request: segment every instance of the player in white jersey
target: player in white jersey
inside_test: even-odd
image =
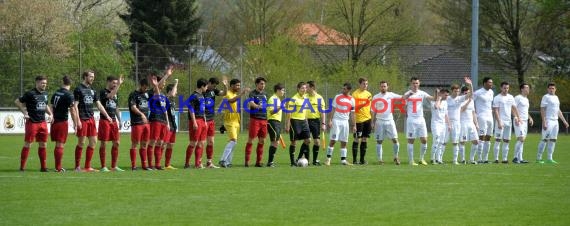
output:
[[[383,165],[384,163],[382,156],[383,155],[382,144],[384,139],[391,139],[393,143],[393,150],[394,158],[393,160],[396,165],[400,165],[399,154],[399,149],[398,134],[393,116],[394,106],[394,102],[396,102],[403,97],[402,96],[388,91],[389,87],[387,81],[380,81],[380,92],[372,97],[371,111],[374,113],[372,118],[376,120],[373,126],[377,143],[376,146],[376,151],[379,165]]]
[[[558,117],[563,121],[565,127],[567,128],[570,126],[560,110],[560,102],[556,94],[556,87],[554,83],[549,83],[547,87],[547,94],[542,97],[541,104],[542,132],[542,139],[539,143],[538,148],[537,159],[536,163],[543,163],[558,164],[553,158],[553,154],[557,137],[559,130]],[[542,155],[544,151],[545,147],[547,147],[547,160],[545,161],[542,160]]]
[[[453,146],[453,152],[455,153],[459,151],[459,147],[461,129],[460,116],[460,109],[462,104],[469,98],[471,98],[472,93],[470,92],[466,95],[459,95],[461,87],[457,84],[451,85],[451,91],[450,95],[447,99],[448,111],[448,115],[451,126],[451,130],[449,134],[449,137]],[[471,78],[465,76],[465,82],[468,86],[472,86]]]
[[[419,138],[421,143],[420,148],[420,164],[427,165],[427,163],[424,159],[424,156],[427,150],[427,129],[423,111],[423,104],[424,99],[431,101],[435,100],[434,97],[419,89],[420,83],[419,79],[415,77],[410,78],[411,85],[411,89],[403,96],[406,101],[406,112],[407,116],[406,125],[406,133],[408,141],[407,149],[408,151],[410,165],[419,165],[414,162],[413,154],[413,147],[415,139]]]
[[[356,131],[356,124],[354,112],[355,110],[355,101],[353,97],[349,95],[352,87],[350,83],[345,83],[343,86],[342,93],[337,95],[333,100],[332,107],[333,107],[332,112],[333,117],[329,118],[330,138],[329,146],[327,149],[327,158],[325,162],[325,166],[330,166],[331,159],[336,141],[340,141],[341,145],[341,164],[346,165],[353,165],[346,161],[347,151],[346,147],[348,140],[349,132],[349,121],[351,121],[353,131]]]
[[[501,142],[502,144],[503,154],[502,159],[502,163],[508,163],[509,143],[512,131],[512,124],[511,119],[513,114],[514,116],[515,122],[518,126],[520,124],[518,111],[516,107],[514,97],[508,93],[510,86],[508,82],[501,82],[501,91],[493,100],[493,112],[495,116],[495,134],[494,155],[495,159],[494,163],[499,163],[499,154],[501,147]]]
[[[454,164],[457,160],[457,155],[462,159],[461,163],[465,163],[465,143],[470,140],[472,143],[470,154],[470,164],[478,164],[475,160],[475,155],[478,149],[479,140],[477,136],[478,124],[477,117],[475,113],[475,107],[472,98],[468,98],[466,102],[462,104],[460,111],[461,135],[460,133],[461,140],[459,146],[459,153],[455,153],[454,154]],[[464,95],[468,95],[470,91],[468,87],[463,87],[461,91]]]
[[[493,85],[492,79],[486,76],[483,80],[483,87],[479,89],[473,93],[473,99],[475,106],[476,113],[479,124],[479,139],[481,142],[478,147],[479,159],[479,163],[488,163],[488,153],[490,149],[490,140],[493,130],[493,115],[492,104],[494,93],[492,89]]]
[[[431,123],[431,128],[433,139],[431,161],[432,164],[443,164],[442,158],[448,138],[449,132],[451,129],[451,125],[449,121],[448,114],[447,98],[450,92],[446,89],[442,90],[438,90],[437,96],[435,101],[430,102],[432,114]]]
[[[515,102],[520,118],[520,125],[513,124],[514,129],[517,140],[515,146],[515,150],[514,157],[512,161],[514,163],[527,163],[529,162],[523,159],[523,152],[524,144],[528,131],[528,125],[532,126],[534,122],[533,121],[528,112],[530,106],[529,101],[527,97],[530,91],[530,86],[526,83],[522,83],[520,86],[520,94],[515,97]]]

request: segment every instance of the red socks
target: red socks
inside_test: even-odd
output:
[[[62,159],[64,150],[63,147],[55,147],[54,151],[55,165],[56,170],[58,170],[58,171],[62,169]]]
[[[250,161],[251,151],[252,153],[252,143],[248,143],[246,144],[245,153],[245,165],[248,165]]]
[[[260,143],[257,144],[256,155],[256,165],[260,165],[262,160],[263,152],[263,150],[264,144]]]
[[[157,145],[157,147],[156,145],[154,150],[155,164],[155,168],[160,168],[161,166],[161,164],[162,150],[161,146]]]
[[[130,150],[130,154],[129,152],[130,156],[131,164],[131,168],[135,168],[136,166],[136,150],[135,148],[131,148]]]
[[[142,168],[147,168],[147,150],[144,148],[140,148],[139,151],[139,153],[141,161]]]
[[[47,152],[45,147],[41,147],[39,148],[38,149],[38,155],[40,160],[41,168],[42,169],[47,169],[46,158],[47,160]]]
[[[189,166],[189,162],[193,151],[194,150],[194,146],[188,145],[187,149],[186,150],[185,165],[185,166]]]
[[[207,145],[206,150],[207,158],[208,160],[212,160],[213,158],[213,151],[214,153],[213,145]]]
[[[116,168],[117,167],[118,153],[119,153],[118,146],[112,146],[111,155],[112,155],[112,159],[111,166],[112,168]]]
[[[76,146],[75,151],[75,168],[76,168],[80,167],[80,163],[82,155],[82,147]]]
[[[152,168],[153,158],[153,146],[148,145],[146,151],[147,155],[147,159],[148,167]]]
[[[29,153],[29,147],[23,147],[21,151],[21,157],[20,170],[24,170],[26,165],[27,160]]]
[[[198,145],[195,150],[196,151],[195,158],[195,167],[200,167],[201,165],[201,160],[203,152],[203,146],[199,145]]]
[[[99,153],[101,165],[101,168],[106,167],[106,163],[105,165],[106,159],[106,151],[104,146],[100,146]]]
[[[87,169],[92,168],[91,165],[92,158],[94,153],[94,148],[88,146],[86,150],[86,155],[85,168]]]
[[[171,165],[170,161],[171,163],[172,152],[172,148],[168,148],[166,149],[165,158],[165,166],[167,167]]]

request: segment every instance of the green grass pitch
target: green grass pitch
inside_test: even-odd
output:
[[[364,166],[343,166],[339,164],[339,145],[335,150],[332,167],[291,168],[288,164],[288,150],[278,148],[276,168],[243,168],[245,134],[241,134],[234,156],[234,169],[218,169],[159,171],[146,172],[129,170],[119,173],[76,173],[72,171],[75,137],[70,135],[64,156],[64,165],[69,171],[65,173],[40,173],[36,144],[31,148],[27,172],[18,172],[19,158],[23,137],[3,135],[0,139],[0,225],[246,225],[502,225],[570,225],[570,140],[567,135],[560,135],[555,154],[558,165],[523,164],[446,165],[412,166],[405,164],[407,157],[404,139],[400,139],[401,144],[400,156],[404,164],[398,167],[391,163],[391,143],[385,143],[384,159],[388,160],[385,166],[376,165],[374,146],[369,144],[367,158],[369,164]],[[179,133],[173,159],[174,166],[182,168],[187,138],[187,133]],[[119,166],[126,170],[130,168],[128,149],[130,143],[128,135],[122,135]],[[525,158],[534,163],[539,135],[531,134],[525,146]],[[217,135],[215,149],[215,162],[217,162],[227,139],[225,135]],[[53,169],[53,143],[48,143],[48,166]],[[94,166],[99,166],[98,146],[94,156]],[[448,145],[444,160],[449,161],[452,154]],[[512,159],[514,147],[512,143],[508,159]],[[321,150],[320,159],[324,161],[325,155]],[[419,154],[416,141],[416,159]]]

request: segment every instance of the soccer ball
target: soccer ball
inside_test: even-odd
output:
[[[298,159],[297,164],[298,167],[307,167],[309,164],[307,159],[305,158],[300,158],[302,159]]]

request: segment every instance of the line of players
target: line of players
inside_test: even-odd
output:
[[[501,83],[501,93],[494,97],[491,78],[483,78],[483,87],[472,94],[470,90],[471,81],[465,77],[466,86],[460,90],[459,85],[453,85],[450,90],[439,90],[432,96],[419,89],[420,81],[416,78],[411,78],[411,88],[403,96],[388,91],[388,82],[380,82],[380,92],[374,96],[369,92],[367,79],[359,78],[359,88],[350,94],[352,88],[349,83],[345,83],[341,92],[332,100],[332,116],[327,120],[326,113],[319,111],[291,111],[291,109],[302,109],[307,98],[313,109],[326,109],[324,98],[316,92],[316,84],[312,81],[298,83],[296,94],[288,100],[285,127],[290,136],[289,156],[292,167],[302,157],[309,159],[309,146],[312,140],[312,165],[320,165],[318,155],[324,130],[330,129],[330,141],[327,148],[325,165],[330,165],[335,143],[340,141],[341,165],[366,164],[367,139],[374,129],[378,164],[384,164],[382,144],[384,139],[393,140],[393,163],[400,165],[398,135],[391,110],[378,113],[371,110],[370,103],[375,103],[375,109],[392,109],[393,99],[406,99],[406,133],[409,165],[426,165],[425,156],[427,149],[427,131],[422,104],[425,99],[429,100],[432,111],[432,127],[433,142],[431,160],[432,164],[443,163],[442,157],[448,140],[453,144],[453,164],[465,163],[465,142],[471,142],[470,164],[487,163],[493,124],[496,138],[494,149],[495,163],[507,163],[509,144],[513,125],[517,139],[513,163],[526,163],[522,156],[528,123],[532,126],[533,121],[528,114],[528,94],[531,88],[526,83],[520,86],[521,94],[514,98],[509,93],[509,83]],[[61,163],[68,130],[68,111],[77,130],[78,142],[75,151],[75,171],[97,172],[91,165],[97,138],[101,141],[99,152],[101,163],[101,171],[124,171],[118,167],[120,114],[117,107],[117,92],[124,79],[111,76],[107,78],[107,87],[97,93],[91,87],[95,74],[91,70],[82,74],[83,81],[74,91],[70,92],[71,79],[66,75],[63,79],[63,85],[52,97],[48,107],[46,87],[48,78],[40,75],[36,79],[36,87],[15,101],[26,120],[25,144],[21,152],[20,170],[24,170],[31,143],[36,139],[40,145],[38,151],[42,172],[48,171],[46,164],[47,123],[51,123],[51,139],[57,143],[54,152],[56,172],[65,171]],[[231,167],[240,124],[239,99],[248,94],[249,130],[245,151],[245,166],[249,167],[254,138],[258,138],[255,167],[262,167],[264,141],[268,133],[271,141],[267,166],[275,167],[274,158],[281,136],[281,123],[283,110],[280,106],[286,90],[281,83],[274,86],[274,95],[268,98],[265,90],[266,78],[258,77],[255,81],[255,90],[242,89],[239,79],[223,80],[224,90],[217,90],[219,79],[198,79],[196,89],[188,100],[193,109],[188,115],[190,142],[186,150],[185,167],[189,169],[191,156],[195,152],[194,168],[204,168],[201,161],[204,145],[206,149],[207,161],[206,168],[220,168],[213,164],[214,129],[214,112],[205,101],[215,101],[215,96],[224,96],[232,111],[223,112],[224,126],[229,138],[219,162],[220,167]],[[176,110],[177,80],[166,87],[166,96],[162,91],[173,70],[170,66],[161,78],[155,71],[147,78],[140,80],[138,89],[131,93],[128,100],[131,119],[131,146],[130,151],[131,169],[136,170],[136,153],[138,148],[142,170],[177,169],[170,165],[177,127],[173,116]],[[552,158],[558,131],[558,117],[569,127],[560,110],[555,85],[551,83],[541,103],[543,130],[536,162],[542,163],[543,149],[548,148],[547,163],[556,163]],[[347,161],[347,143],[351,127],[354,137],[352,150],[353,164]],[[111,141],[111,170],[106,167],[106,141]],[[417,137],[420,141],[420,162],[414,162],[414,142]],[[93,109],[94,105],[100,111],[99,132],[96,131]],[[88,142],[84,169],[79,166],[86,138]],[[298,156],[294,156],[298,139],[303,141]],[[165,167],[160,165],[165,149]],[[499,161],[501,143],[504,157]],[[511,113],[515,116],[511,124]],[[373,101],[380,98],[387,101]],[[474,160],[478,153],[479,161]]]

